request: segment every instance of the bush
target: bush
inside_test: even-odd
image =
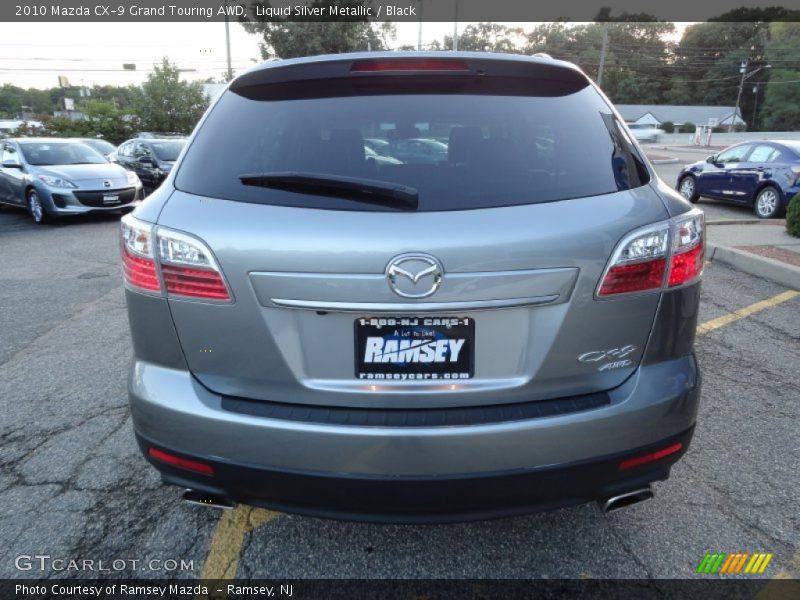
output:
[[[666,133],[670,133],[668,134],[674,133],[675,129],[675,124],[670,121],[666,121],[661,123],[660,128]]]
[[[696,129],[696,125],[690,122],[687,122],[682,124],[679,127],[679,133],[694,133]]]
[[[789,234],[796,237],[800,237],[800,193],[798,193],[791,200],[787,209],[786,216],[786,229]]]

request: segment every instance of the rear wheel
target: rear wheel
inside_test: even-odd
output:
[[[757,196],[755,201],[754,208],[756,215],[760,218],[765,219],[774,218],[778,216],[781,210],[781,205],[779,192],[773,186],[768,186],[761,190]]]
[[[696,203],[699,199],[697,191],[696,178],[692,175],[686,175],[680,180],[678,188],[680,194],[692,203]]]
[[[28,194],[27,201],[28,211],[36,224],[46,224],[50,219],[50,217],[36,190],[30,190]]]

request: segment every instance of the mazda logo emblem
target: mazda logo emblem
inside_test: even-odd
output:
[[[396,294],[405,298],[424,298],[430,296],[436,292],[441,284],[444,271],[440,262],[431,256],[423,254],[405,254],[394,258],[390,261],[386,269],[386,276],[389,287]]]
[[[108,180],[104,180],[103,183],[103,184],[105,188],[109,188],[112,187],[112,182]]]

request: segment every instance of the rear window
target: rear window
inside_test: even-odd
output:
[[[785,146],[794,153],[794,157],[787,156],[786,159],[791,160],[797,159],[800,155],[800,142],[792,141],[784,141],[783,144]]]
[[[217,103],[196,136],[179,169],[175,182],[177,189],[196,194],[243,202],[344,210],[392,210],[336,197],[309,195],[291,191],[242,185],[239,177],[244,174],[281,173],[325,174],[395,183],[415,188],[419,195],[419,211],[460,210],[548,202],[572,198],[607,194],[643,185],[649,178],[643,163],[601,96],[590,86],[538,95],[492,95],[473,93],[389,93],[271,100],[227,91]],[[534,94],[538,86],[534,80],[526,85]]]

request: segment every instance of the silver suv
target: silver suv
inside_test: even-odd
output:
[[[514,514],[597,500],[608,510],[650,498],[652,481],[663,480],[690,443],[698,404],[700,379],[693,351],[704,243],[703,215],[658,179],[613,106],[577,67],[548,58],[448,52],[337,55],[266,63],[236,78],[205,115],[165,183],[122,223],[121,250],[135,357],[130,376],[130,405],[141,450],[167,483],[187,488],[186,499],[224,507],[240,501],[310,515],[397,522],[462,520]],[[394,160],[377,161],[364,147],[373,143]]]

